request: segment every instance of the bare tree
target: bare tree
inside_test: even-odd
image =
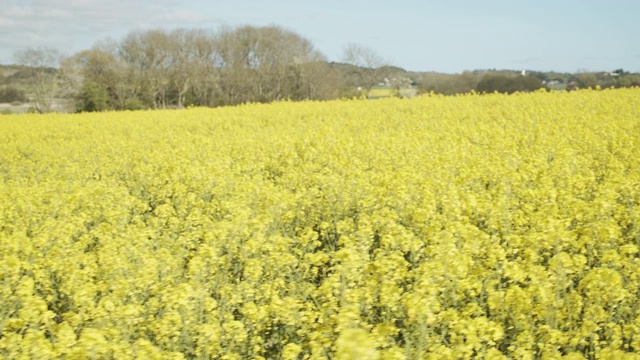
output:
[[[257,27],[247,26],[235,29],[222,29],[216,38],[216,49],[220,56],[220,85],[224,104],[237,104],[252,101],[266,101],[265,91],[264,76],[260,71],[264,65],[264,61],[259,46],[260,41]]]
[[[59,76],[62,94],[65,100],[67,109],[68,111],[72,111],[76,110],[76,105],[75,103],[81,92],[85,80],[84,77],[82,68],[73,56],[71,57],[66,57],[61,60],[59,72]]]
[[[211,92],[212,85],[217,81],[215,63],[218,58],[215,50],[214,41],[214,36],[210,32],[200,29],[179,29],[172,31],[169,35],[171,64],[170,73],[172,91],[175,95],[176,104],[178,108],[183,108],[186,96],[192,89],[203,90],[207,93]]]
[[[38,48],[27,48],[17,51],[14,56],[18,64],[28,67],[30,74],[29,80],[32,87],[32,99],[35,110],[40,113],[44,113],[51,112],[54,98],[58,89],[58,79],[57,74],[62,56],[60,52],[54,48],[44,47]]]
[[[310,47],[301,52],[305,54],[305,56],[296,60],[288,71],[290,80],[290,92],[293,100],[303,100],[307,99],[318,100],[327,100],[337,97],[338,81],[337,75],[328,64],[324,55]]]
[[[335,71],[328,65],[324,56],[314,48],[310,41],[293,32],[275,26],[261,27],[244,26],[239,28],[224,28],[217,32],[199,29],[155,30],[132,31],[122,41],[100,43],[90,50],[83,51],[65,60],[62,72],[65,86],[80,102],[86,99],[90,109],[84,111],[95,111],[103,108],[118,109],[128,108],[127,103],[131,100],[137,105],[158,108],[173,106],[181,108],[188,104],[211,106],[238,104],[248,102],[268,102],[286,99],[327,99],[335,96],[337,79]]]
[[[344,48],[343,55],[343,61],[354,66],[354,74],[359,80],[359,86],[363,88],[367,95],[372,87],[384,79],[388,75],[391,62],[380,55],[373,49],[366,46],[350,43]]]
[[[267,102],[285,99],[296,99],[315,98],[319,92],[319,83],[325,80],[318,73],[322,71],[330,72],[329,67],[318,64],[325,59],[308,40],[295,33],[275,26],[261,27],[246,26],[235,29],[223,29],[217,37],[216,46],[220,59],[220,83],[221,89],[228,104],[235,104],[250,101]]]
[[[197,71],[194,66],[194,52],[193,52],[195,37],[195,32],[187,29],[178,29],[173,31],[169,35],[169,46],[171,62],[170,69],[170,77],[171,87],[176,91],[177,105],[178,108],[183,108],[186,95],[193,83]]]
[[[199,105],[210,106],[216,105],[216,98],[220,92],[220,68],[221,58],[216,46],[215,39],[215,35],[212,31],[202,30],[196,30],[192,43],[191,55],[192,57],[190,73],[192,77],[191,82],[191,89],[194,102]]]
[[[164,108],[167,104],[167,97],[170,84],[170,68],[172,64],[170,35],[165,31],[158,28],[158,30],[136,31],[129,33],[121,43],[118,50],[120,59],[131,66],[131,79],[135,84],[141,96],[155,108]]]

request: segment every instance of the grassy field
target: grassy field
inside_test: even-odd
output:
[[[446,97],[430,96],[399,100],[282,103],[224,108],[78,114],[0,115],[0,358],[156,359],[638,359],[640,350],[640,89]]]
[[[374,99],[394,97],[398,96],[404,98],[410,98],[416,96],[417,92],[415,89],[408,88],[400,89],[398,95],[398,90],[386,87],[373,87],[369,92],[367,97],[370,99]]]
[[[0,103],[0,114],[5,114],[3,115],[12,114],[22,114],[27,113],[32,106],[32,105],[27,103],[23,104]]]
[[[4,115],[17,114],[23,114],[31,112],[35,112],[35,107],[33,103],[27,103],[0,103],[0,114]],[[68,101],[64,99],[53,99],[52,111],[65,113],[66,112],[70,112],[71,109],[69,108]]]

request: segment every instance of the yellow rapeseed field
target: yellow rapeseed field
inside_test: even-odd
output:
[[[0,359],[639,359],[640,341],[640,88],[504,95],[426,96],[413,99],[285,103],[224,108],[84,114],[0,115]]]

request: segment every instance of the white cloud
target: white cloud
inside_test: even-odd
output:
[[[3,10],[0,16],[0,55],[0,63],[12,63],[15,51],[28,47],[49,46],[68,54],[91,47],[95,43],[108,37],[117,39],[133,29],[142,28],[166,28],[204,26],[215,27],[215,17],[203,12],[187,9],[182,6],[183,2],[172,0],[146,0],[142,1],[126,0],[103,1],[99,0],[33,0],[29,2],[0,0],[0,6]]]

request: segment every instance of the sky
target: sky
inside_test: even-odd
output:
[[[221,27],[278,25],[307,39],[331,61],[341,61],[345,45],[352,43],[372,48],[391,64],[412,71],[430,71],[454,73],[478,69],[504,69],[569,72],[590,71],[611,71],[622,68],[626,71],[640,72],[640,20],[640,0],[339,0],[192,0],[0,0],[0,64],[15,64],[14,54],[23,48],[45,46],[57,49],[67,56],[90,48],[99,41],[121,39],[132,30],[190,28],[217,29]]]

